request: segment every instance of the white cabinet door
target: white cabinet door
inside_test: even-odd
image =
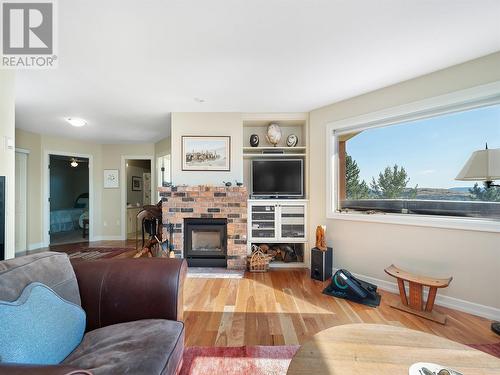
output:
[[[296,204],[287,202],[278,204],[279,240],[298,241],[306,241],[306,204],[298,203]]]
[[[265,242],[276,241],[278,237],[276,221],[276,206],[274,203],[270,204],[261,203],[252,203],[249,207],[250,232],[249,234],[251,241],[258,242]]]

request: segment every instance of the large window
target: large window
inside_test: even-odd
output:
[[[341,213],[382,214],[386,213],[476,218],[492,220],[500,220],[500,187],[486,187],[482,181],[457,181],[455,178],[473,152],[485,148],[487,143],[490,149],[500,148],[500,105],[489,105],[483,107],[384,126],[359,127],[349,131],[337,131],[335,137],[338,165],[335,200],[336,212]]]

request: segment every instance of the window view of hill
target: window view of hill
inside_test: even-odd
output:
[[[473,151],[484,148],[487,142],[490,148],[500,148],[500,106],[496,105],[413,122],[366,130],[355,135],[346,142],[346,196],[348,200],[371,199],[409,199],[424,200],[500,202],[500,189],[493,187],[487,190],[482,182],[455,181],[456,176]]]

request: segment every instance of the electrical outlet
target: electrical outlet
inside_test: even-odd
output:
[[[120,219],[116,220],[116,226],[120,226],[120,220],[118,220]]]
[[[103,226],[106,227],[107,227],[107,221],[103,221]]]

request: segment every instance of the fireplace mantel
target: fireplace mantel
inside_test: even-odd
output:
[[[220,218],[227,219],[227,269],[245,269],[247,253],[247,203],[248,193],[246,187],[219,187],[200,185],[196,186],[162,187],[158,189],[162,200],[163,237],[167,236],[167,224],[174,224],[173,243],[175,255],[184,258],[184,218]]]

